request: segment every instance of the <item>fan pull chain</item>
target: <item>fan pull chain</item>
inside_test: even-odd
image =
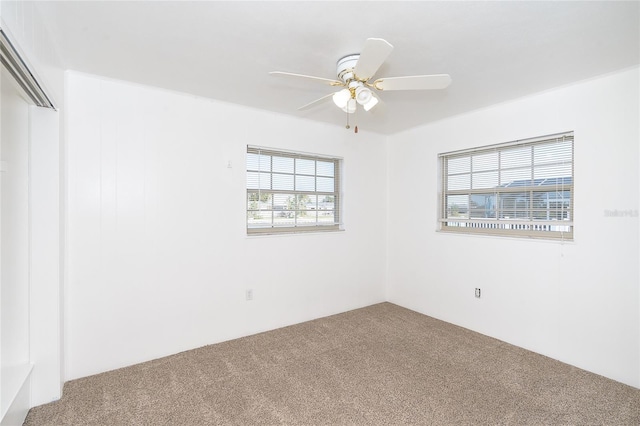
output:
[[[358,109],[356,104],[356,108],[354,112],[354,120],[356,123],[354,130],[354,133],[357,134],[358,132],[357,119]]]
[[[350,129],[349,117],[350,115],[348,111],[346,114],[347,121],[346,119],[346,124],[345,128],[348,129]],[[358,127],[356,123],[354,130],[354,133],[358,134]],[[357,119],[357,108],[356,111],[354,113],[355,118]],[[355,121],[357,121],[356,119]]]

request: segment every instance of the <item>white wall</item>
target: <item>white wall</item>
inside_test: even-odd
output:
[[[640,388],[640,323],[638,210],[639,184],[639,72],[636,68],[449,119],[389,137],[388,295],[389,301],[494,337]],[[521,239],[455,235],[436,232],[437,206],[438,153],[544,135],[571,130],[575,131],[575,241],[563,243]],[[605,210],[633,211],[634,217],[606,217]],[[482,299],[474,298],[474,287],[482,288]]]
[[[64,241],[61,237],[60,211],[62,206],[60,186],[63,170],[61,150],[62,131],[59,112],[31,106],[28,112],[28,126],[23,129],[29,133],[29,165],[28,188],[29,212],[29,230],[28,253],[29,258],[28,327],[26,335],[28,339],[28,358],[33,367],[30,379],[30,390],[25,395],[30,406],[46,403],[59,398],[62,390],[62,339],[61,326]],[[43,21],[38,12],[36,2],[13,1],[1,0],[0,5],[0,26],[7,33],[34,75],[58,108],[63,109],[64,75],[55,47],[51,41]]]
[[[65,310],[67,380],[193,348],[374,303],[385,299],[535,351],[637,387],[640,383],[639,250],[637,217],[606,217],[605,210],[638,210],[638,72],[636,68],[447,120],[387,138],[361,132],[358,136],[341,129],[208,100],[72,72],[67,74],[69,191],[68,279]],[[530,137],[569,130],[575,131],[576,227],[574,243],[443,234],[435,232],[437,207],[437,153]],[[244,232],[244,159],[246,143],[345,157],[345,233],[247,238]],[[390,208],[367,211],[371,198]],[[336,273],[311,274],[334,262]],[[255,301],[244,301],[245,289],[254,288]],[[473,287],[482,287],[483,298],[474,299]],[[616,190],[604,192],[606,185],[619,180]],[[424,182],[423,190],[415,190],[416,177]],[[497,258],[498,264],[486,267],[487,262]],[[604,174],[592,172],[605,166]]]
[[[33,365],[31,399],[31,406],[47,403],[60,398],[62,394],[62,359],[61,306],[62,294],[61,265],[62,255],[60,221],[60,175],[59,112],[50,109],[31,106],[29,114],[29,138],[30,142],[29,157],[30,265],[29,279],[30,283],[30,361]]]
[[[68,71],[66,79],[68,174],[68,280],[65,292],[66,380],[77,378],[209,344],[381,302],[385,300],[386,138],[361,131],[356,135],[343,129],[199,98]],[[304,235],[247,237],[245,230],[245,153],[248,144],[344,157],[345,232]],[[245,289],[254,289],[254,301],[245,301]]]
[[[1,91],[0,100],[0,281],[0,422],[8,414],[13,417],[12,412],[24,412],[25,408],[16,397],[27,383],[31,368],[29,360],[29,203],[28,195],[29,181],[29,106],[12,83],[12,77],[5,70],[1,69],[0,87]]]

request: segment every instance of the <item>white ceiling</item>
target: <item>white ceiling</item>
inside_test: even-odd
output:
[[[359,52],[366,38],[380,36],[396,47],[375,77],[449,73],[454,80],[450,87],[440,91],[386,92],[379,94],[385,104],[367,113],[359,109],[356,119],[359,128],[386,134],[390,134],[440,119],[632,66],[640,62],[640,2],[568,2],[514,1],[510,2],[326,1],[319,2],[169,1],[110,1],[106,2],[46,1],[35,5],[45,19],[66,68],[164,88],[343,126],[347,116],[330,102],[301,113],[297,108],[335,90],[312,81],[299,81],[270,76],[267,72],[277,70],[335,79],[335,62],[344,55]]]

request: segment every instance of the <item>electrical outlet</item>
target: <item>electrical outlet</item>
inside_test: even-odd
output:
[[[247,289],[245,295],[247,301],[249,301],[253,300],[253,289]]]
[[[481,296],[481,289],[479,288],[475,288],[475,296],[476,298],[480,298]]]

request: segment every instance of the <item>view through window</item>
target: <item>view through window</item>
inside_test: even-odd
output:
[[[568,239],[573,239],[573,132],[469,150],[440,154],[441,180],[440,229],[444,231]]]
[[[246,159],[247,175],[247,234],[270,233],[281,233],[338,230],[340,222],[340,159],[309,154],[282,151],[248,146]]]

